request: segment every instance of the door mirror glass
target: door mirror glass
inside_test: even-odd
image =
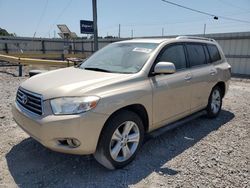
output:
[[[155,65],[154,70],[154,74],[171,74],[176,72],[176,69],[174,64],[170,62],[159,62]]]

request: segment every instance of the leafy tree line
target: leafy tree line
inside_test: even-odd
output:
[[[11,33],[10,33],[6,30],[2,28],[0,28],[0,36],[15,36],[15,34]]]

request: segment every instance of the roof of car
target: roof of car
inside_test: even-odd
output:
[[[196,41],[194,42],[206,42],[211,43],[215,42],[215,40],[210,38],[199,37],[193,36],[177,36],[179,37],[165,38],[137,38],[128,40],[120,41],[120,43],[134,42],[137,43],[137,42],[140,43],[154,43],[158,44],[163,42],[167,42],[179,40],[192,42]]]
[[[176,38],[137,38],[135,39],[120,41],[121,43],[126,42],[124,43],[129,42],[133,42],[137,43],[135,42],[142,43],[161,43],[167,41],[169,41],[174,39]]]

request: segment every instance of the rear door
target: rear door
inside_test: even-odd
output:
[[[214,84],[214,78],[217,73],[215,68],[214,68],[213,64],[210,63],[210,58],[206,44],[200,43],[186,43],[186,50],[188,58],[189,65],[192,76],[192,80],[191,81],[192,85],[191,92],[192,99],[191,100],[191,110],[192,112],[197,111],[203,108],[207,105],[209,96],[212,88]]]

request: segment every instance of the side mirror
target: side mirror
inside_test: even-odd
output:
[[[176,69],[174,64],[170,62],[159,62],[155,65],[154,70],[154,74],[171,74],[176,72]]]
[[[29,73],[29,77],[35,76],[35,75],[47,72],[49,70],[30,70]]]

